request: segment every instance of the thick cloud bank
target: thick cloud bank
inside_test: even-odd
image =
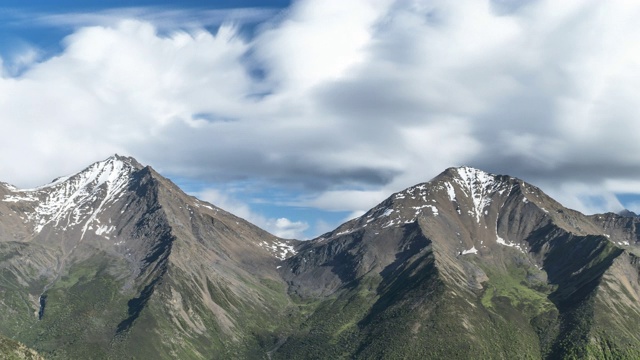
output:
[[[4,59],[0,81],[1,179],[22,186],[42,184],[63,171],[71,172],[115,152],[132,155],[165,173],[214,184],[242,181],[288,189],[296,194],[290,205],[359,212],[374,204],[392,191],[429,179],[447,167],[465,164],[521,177],[542,187],[567,205],[586,211],[618,210],[621,206],[614,193],[640,193],[640,24],[640,3],[633,1],[458,1],[317,0],[300,1],[263,23],[252,36],[243,35],[235,25],[221,25],[215,34],[201,28],[167,29],[168,17],[143,16],[143,9],[121,13],[112,11],[91,26],[87,17],[65,41],[62,53],[40,60],[35,49],[28,49],[11,61]],[[288,231],[285,235],[298,235],[307,224],[265,219]],[[75,24],[76,15],[53,17],[57,23]]]

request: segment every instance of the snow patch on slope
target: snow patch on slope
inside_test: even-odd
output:
[[[297,254],[297,253],[292,245],[285,241],[275,240],[271,245],[265,241],[260,242],[259,245],[264,248],[270,251],[274,256],[280,260],[284,260],[288,258]]]
[[[361,229],[374,227],[381,229],[412,223],[420,218],[437,217],[446,213],[447,206],[438,195],[443,194],[451,203],[456,203],[455,210],[459,215],[467,213],[480,224],[482,218],[490,214],[486,209],[491,203],[495,194],[509,194],[514,185],[501,181],[497,176],[469,167],[453,168],[454,176],[449,180],[440,182],[436,180],[426,183],[419,184],[394,194],[386,201],[371,210],[367,214],[340,227],[331,237],[335,237],[351,233]],[[464,197],[470,198],[471,206],[461,210],[465,205]]]
[[[462,251],[461,255],[472,254],[477,254],[478,252],[478,251],[475,247],[474,245],[471,249],[466,250]]]
[[[466,194],[472,201],[472,208],[469,215],[475,216],[477,223],[480,224],[480,219],[485,213],[484,209],[491,204],[491,195],[495,193],[501,194],[508,189],[503,183],[496,180],[496,175],[490,174],[480,170],[468,167],[460,167],[455,169],[458,176],[452,180],[459,186],[460,190]],[[450,183],[447,189],[450,198],[455,198],[455,193]]]
[[[6,188],[11,191],[14,191],[18,189],[14,186],[10,184],[2,182],[0,182],[0,184],[4,186]]]
[[[115,226],[104,225],[99,225],[95,231],[95,234],[100,236],[103,235],[107,235],[112,233],[116,229]]]
[[[497,236],[496,242],[501,245],[509,247],[512,247],[517,249],[523,253],[527,253],[525,251],[520,244],[514,243],[515,242],[506,241],[502,238],[499,236]]]
[[[333,238],[367,228],[383,229],[413,223],[417,221],[419,217],[427,217],[431,216],[436,217],[440,215],[440,211],[437,206],[437,200],[431,196],[433,192],[441,188],[431,182],[416,185],[394,194],[388,199],[371,210],[361,217],[353,220],[342,226],[328,238]],[[425,212],[424,208],[430,210]]]
[[[379,216],[382,217],[386,217],[390,215],[394,212],[394,209],[386,209],[384,213],[381,215]]]
[[[30,202],[33,201],[37,201],[37,198],[33,197],[28,194],[24,194],[26,195],[8,195],[2,200],[5,202],[16,202],[26,201]]]
[[[452,202],[456,201],[456,197],[454,187],[448,182],[446,182],[445,185],[450,201]]]
[[[136,170],[130,163],[124,161],[117,157],[112,157],[104,161],[93,164],[85,170],[74,175],[60,178],[49,184],[32,189],[15,190],[14,194],[6,196],[2,201],[9,202],[38,202],[33,211],[28,214],[28,218],[34,225],[34,230],[37,234],[48,224],[52,223],[56,225],[63,224],[63,230],[80,224],[86,220],[83,230],[83,235],[91,226],[105,205],[111,202],[115,202],[128,185],[131,173]],[[95,201],[100,201],[96,206]]]

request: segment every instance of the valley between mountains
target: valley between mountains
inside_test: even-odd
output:
[[[640,219],[634,213],[585,215],[562,206],[533,185],[509,176],[490,174],[470,167],[449,168],[430,181],[398,192],[364,214],[311,241],[280,239],[242,219],[187,194],[150,167],[141,165],[133,158],[115,155],[78,173],[34,189],[20,189],[0,182],[0,352],[4,358],[61,359],[640,359]]]

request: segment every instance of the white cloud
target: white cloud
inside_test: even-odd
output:
[[[372,39],[372,27],[384,12],[390,1],[380,0],[354,0],[346,2],[339,0],[326,0],[322,1],[295,1],[286,17],[263,32],[255,41],[255,48],[261,60],[267,62],[269,69],[269,80],[279,87],[278,91],[297,92],[309,87],[348,76],[347,71],[354,66],[365,61],[365,49]]]
[[[141,21],[152,23],[157,27],[164,29],[191,29],[209,26],[216,26],[224,23],[233,22],[243,23],[264,21],[278,13],[274,9],[261,8],[213,9],[187,9],[159,7],[130,7],[116,8],[90,12],[78,12],[41,13],[30,11],[21,11],[17,9],[8,10],[4,9],[0,10],[0,18],[15,27],[32,27],[36,26],[49,27],[66,27],[75,28],[97,26],[114,27],[124,19],[137,19]]]
[[[558,185],[550,185],[544,189],[548,194],[565,206],[582,212],[588,214],[602,213],[611,211],[618,212],[624,209],[623,205],[616,196],[614,192],[608,189],[604,186],[594,185],[588,185],[581,183],[570,182]]]
[[[249,178],[276,187],[297,189],[308,206],[331,210],[362,211],[394,191],[429,179],[447,167],[465,164],[520,177],[565,197],[572,207],[591,209],[619,206],[609,196],[619,190],[640,193],[639,187],[606,185],[640,179],[640,109],[640,51],[636,45],[640,42],[640,4],[633,1],[600,2],[578,1],[372,1],[302,0],[258,29],[256,37],[244,39],[233,25],[223,25],[214,35],[201,28],[202,18],[189,22],[190,13],[132,9],[74,16],[39,16],[39,23],[79,26],[64,42],[62,53],[47,59],[32,58],[18,76],[9,69],[5,58],[0,83],[0,152],[0,172],[4,180],[23,186],[36,185],[116,152],[133,155],[164,173],[213,182],[231,182]],[[238,15],[238,20],[264,17],[266,12]],[[283,229],[302,229],[294,222],[280,222]],[[220,12],[213,23],[234,17]],[[600,189],[598,193],[584,191],[584,186]],[[601,195],[596,207],[590,199]]]
[[[306,239],[305,232],[309,227],[308,223],[301,221],[293,221],[283,217],[277,218],[268,218],[261,214],[254,212],[249,205],[235,198],[227,192],[224,193],[215,189],[206,189],[192,194],[198,198],[213,204],[264,229],[279,237],[285,238]]]
[[[335,190],[324,192],[319,196],[309,200],[303,201],[299,204],[321,209],[333,211],[342,211],[346,210],[353,211],[360,211],[367,210],[391,195],[383,191],[378,190],[374,191],[356,190]]]
[[[15,76],[18,76],[26,69],[37,62],[41,56],[41,52],[36,48],[25,43],[21,43],[12,49],[10,55],[5,57],[5,59],[0,58],[0,78],[7,78]]]
[[[268,221],[265,228],[267,229],[271,229],[274,234],[283,238],[290,238],[303,239],[305,238],[304,233],[309,227],[307,223],[302,221],[292,221],[286,218],[277,218],[277,219]]]
[[[127,20],[113,28],[103,27],[91,27],[80,29],[65,40],[67,45],[64,53],[34,66],[19,77],[0,79],[0,114],[3,127],[1,151],[17,155],[5,158],[0,166],[0,170],[9,175],[9,181],[31,185],[42,182],[45,175],[50,175],[51,169],[68,172],[115,152],[134,153],[137,146],[154,148],[151,152],[158,152],[168,126],[175,123],[187,129],[197,128],[199,124],[194,114],[216,112],[222,116],[242,106],[235,100],[251,89],[250,81],[240,60],[248,46],[235,34],[233,27],[223,26],[215,35],[202,31],[192,33],[176,32],[167,37],[160,37],[153,26],[147,23]]]

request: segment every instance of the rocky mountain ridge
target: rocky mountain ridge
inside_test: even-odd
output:
[[[333,358],[496,358],[632,358],[639,355],[640,294],[637,217],[612,213],[588,216],[562,206],[539,189],[519,179],[466,167],[450,168],[432,180],[394,194],[365,214],[316,239],[304,242],[277,238],[240,218],[183,193],[175,184],[134,159],[115,155],[73,175],[54,180],[50,185],[24,190],[0,183],[0,310],[9,319],[0,325],[0,334],[18,340],[49,358],[253,358],[258,359]]]
[[[588,216],[565,208],[536,187],[514,178],[490,174],[466,167],[448,169],[430,182],[414,186],[393,195],[359,218],[350,221],[315,241],[302,244],[298,255],[287,260],[291,272],[282,273],[289,283],[291,292],[303,298],[338,296],[339,306],[346,306],[360,296],[360,307],[369,308],[368,312],[358,314],[344,325],[355,323],[354,332],[365,347],[350,349],[359,357],[375,357],[382,353],[399,357],[466,358],[482,354],[484,358],[567,358],[611,355],[611,349],[631,338],[634,346],[623,346],[615,356],[635,355],[639,345],[635,331],[637,327],[630,318],[637,319],[640,314],[637,255],[638,234],[636,230],[637,220],[613,214]],[[418,342],[414,348],[407,350],[402,341],[388,341],[392,339],[432,339],[427,343]],[[611,327],[597,324],[613,312],[626,315],[605,322],[626,325]],[[444,334],[467,334],[457,341]],[[617,333],[615,340],[601,334],[609,332]]]
[[[146,355],[170,358],[203,354],[207,346],[194,347],[193,340],[181,342],[182,337],[207,339],[220,332],[237,341],[253,329],[236,329],[244,316],[242,308],[281,294],[268,287],[278,279],[276,268],[279,259],[292,254],[295,241],[277,238],[221,209],[185,194],[173,183],[131,158],[115,156],[92,165],[79,173],[58,179],[45,186],[25,190],[4,186],[0,190],[0,250],[3,272],[0,305],[6,313],[15,314],[13,321],[0,325],[1,332],[30,344],[40,344],[38,349],[54,358],[102,357],[144,350]],[[250,315],[266,318],[277,309],[266,303]],[[77,341],[86,343],[78,347],[63,345]],[[162,347],[155,346],[160,339],[168,345]],[[214,299],[222,291],[224,298]],[[86,329],[80,324],[93,324]],[[153,325],[134,325],[147,322]]]

